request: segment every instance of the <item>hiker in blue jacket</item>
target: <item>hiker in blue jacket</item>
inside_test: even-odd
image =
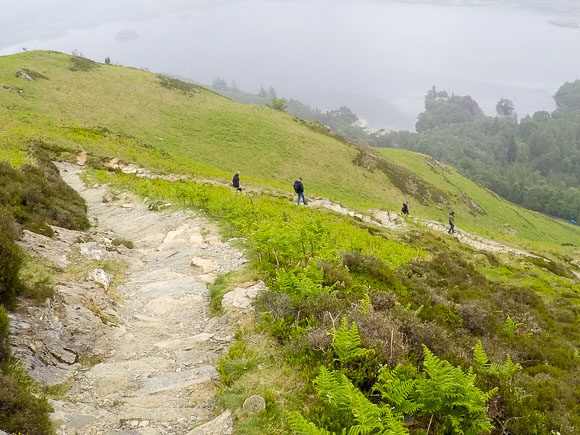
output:
[[[305,199],[304,192],[304,187],[302,182],[302,178],[299,178],[299,179],[295,181],[293,187],[298,196],[297,205],[301,204],[299,203],[301,198],[305,206],[307,204]]]

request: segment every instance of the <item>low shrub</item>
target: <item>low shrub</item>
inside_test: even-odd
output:
[[[6,162],[0,162],[0,203],[12,210],[15,220],[24,227],[32,231],[51,236],[53,232],[49,225],[54,225],[70,229],[81,230],[89,227],[89,223],[86,213],[86,206],[79,194],[62,180],[58,170],[43,152],[39,146],[33,146],[32,150],[39,166],[22,165],[19,170],[14,169]]]
[[[18,377],[4,374],[0,374],[0,417],[0,428],[9,433],[32,435],[45,435],[53,433],[49,414],[53,410],[44,397],[39,396],[25,387],[26,382],[19,382]]]
[[[116,238],[112,240],[113,247],[114,246],[124,246],[129,249],[133,249],[134,248],[134,244],[132,241],[121,238]]]
[[[346,252],[343,256],[343,263],[350,271],[364,275],[375,279],[386,285],[387,288],[398,288],[400,284],[393,270],[384,262],[372,254],[364,254],[354,251],[356,252]]]
[[[19,272],[22,262],[22,256],[20,250],[14,241],[15,233],[15,228],[13,223],[13,219],[9,212],[5,209],[0,208],[0,303],[12,303],[20,287]]]
[[[10,356],[9,326],[9,319],[4,308],[0,304],[0,363],[4,362],[8,360]]]

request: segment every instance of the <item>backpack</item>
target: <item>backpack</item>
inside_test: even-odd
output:
[[[300,193],[302,190],[302,183],[298,180],[297,179],[294,183],[293,187],[296,193]]]

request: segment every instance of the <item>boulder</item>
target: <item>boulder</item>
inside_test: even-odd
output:
[[[258,395],[252,395],[245,400],[243,404],[243,411],[249,413],[257,413],[266,410],[266,401],[262,396]]]
[[[113,276],[102,269],[94,269],[89,272],[89,278],[95,282],[103,286],[103,287],[107,291],[113,279]]]
[[[260,281],[255,284],[247,288],[237,287],[223,296],[222,303],[222,307],[227,311],[249,312],[253,310],[252,301],[262,292],[268,288],[263,281]]]

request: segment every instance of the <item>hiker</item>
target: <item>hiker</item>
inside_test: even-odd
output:
[[[401,210],[404,215],[409,215],[408,202],[409,201],[405,201],[403,204],[402,209],[403,210]]]
[[[454,223],[455,215],[454,211],[449,211],[449,223],[450,227],[448,233],[450,234],[455,233],[455,227]]]
[[[240,187],[239,174],[240,173],[236,172],[232,180],[232,184],[235,189],[237,189],[237,191],[242,191],[242,188]]]
[[[299,178],[299,179],[295,181],[293,187],[298,196],[297,205],[301,204],[300,203],[300,202],[301,197],[305,206],[307,204],[305,199],[304,192],[304,187],[302,182],[302,178]]]

